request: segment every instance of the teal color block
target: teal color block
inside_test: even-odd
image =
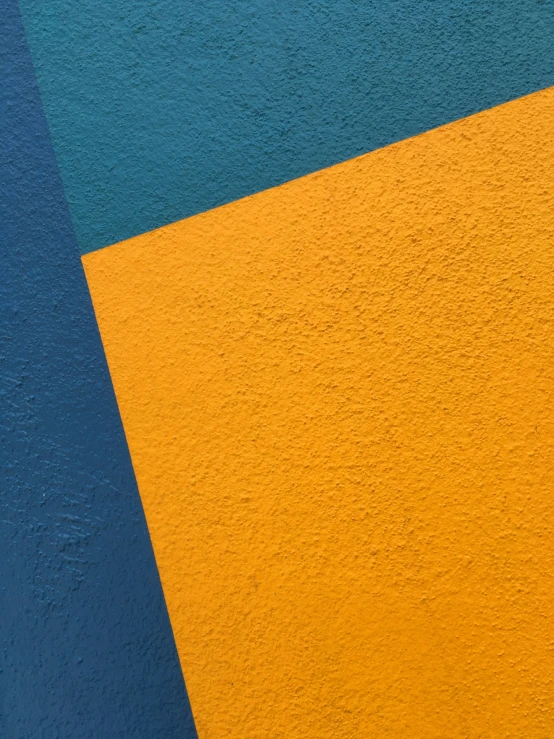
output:
[[[256,0],[233,2],[218,0],[134,0],[20,0],[47,118],[80,246],[84,253],[255,192],[554,84],[554,3],[548,0]]]

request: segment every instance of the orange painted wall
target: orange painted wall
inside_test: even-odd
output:
[[[200,739],[317,739],[489,737],[546,738],[554,735],[552,676],[554,672],[554,234],[554,89],[549,89],[273,189],[85,256],[83,260],[128,439]]]

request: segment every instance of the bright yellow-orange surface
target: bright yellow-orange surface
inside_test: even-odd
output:
[[[330,739],[502,737],[545,739],[554,732],[554,88],[83,257],[87,275],[132,456],[200,739]]]

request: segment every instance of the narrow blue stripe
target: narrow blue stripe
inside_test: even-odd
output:
[[[7,739],[172,739],[196,736],[143,513],[81,265],[78,250],[53,153],[15,0],[0,0],[0,512],[0,737]]]

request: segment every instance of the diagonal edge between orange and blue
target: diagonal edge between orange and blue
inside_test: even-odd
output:
[[[0,589],[0,734],[3,738],[140,739],[194,739],[196,734],[130,458],[101,343],[21,21],[16,0],[0,2]]]

